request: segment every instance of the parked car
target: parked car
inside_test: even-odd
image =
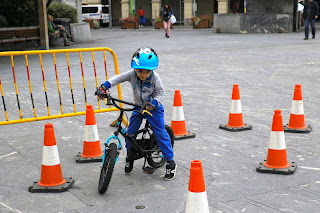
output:
[[[85,21],[85,19],[89,18],[99,20],[101,25],[110,23],[109,22],[109,5],[103,5],[99,4],[101,5],[82,5],[82,20]]]

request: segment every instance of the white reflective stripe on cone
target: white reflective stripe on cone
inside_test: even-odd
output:
[[[89,142],[94,142],[99,141],[99,137],[96,123],[95,125],[87,125],[85,126],[84,137],[84,141]]]
[[[230,113],[234,114],[238,114],[242,113],[241,102],[240,100],[231,100],[231,102]]]
[[[177,106],[173,107],[172,116],[172,121],[183,121],[185,120],[184,115],[183,106],[181,106],[175,107]]]
[[[284,131],[271,131],[269,143],[269,149],[278,150],[282,150],[286,149],[285,138]]]
[[[43,146],[42,159],[42,165],[47,166],[54,166],[60,164],[60,161],[58,152],[57,145],[53,145],[55,146]]]
[[[206,191],[197,193],[188,191],[187,200],[186,209],[185,213],[209,213],[209,209],[207,197]]]
[[[303,101],[304,100],[293,100],[291,110],[291,114],[299,115],[303,115],[304,114]]]

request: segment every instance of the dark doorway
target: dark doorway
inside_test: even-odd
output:
[[[121,18],[121,5],[120,1],[116,0],[112,0],[111,4],[112,16],[112,25],[115,26],[119,26],[122,24],[119,22],[119,18]]]
[[[162,0],[162,6],[161,10],[163,8],[164,4],[168,3],[172,9],[175,16],[177,20],[176,24],[179,25],[180,23],[180,25],[184,24],[184,1],[182,0]]]
[[[145,25],[149,25],[153,24],[151,22],[152,17],[151,13],[152,9],[151,1],[149,0],[136,0],[135,3],[135,15],[137,16],[138,11],[141,7],[145,12],[145,15],[146,21]]]

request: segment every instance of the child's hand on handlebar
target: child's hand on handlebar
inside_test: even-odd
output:
[[[146,110],[150,111],[156,109],[156,108],[153,104],[149,102],[148,104],[147,102],[146,109]]]
[[[107,90],[105,86],[103,85],[101,85],[95,93],[96,96],[97,94],[97,98],[100,100],[102,100],[106,98],[105,96],[107,95]]]

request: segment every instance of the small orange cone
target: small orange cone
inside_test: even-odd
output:
[[[84,140],[83,153],[81,154],[79,153],[76,157],[76,162],[79,163],[97,162],[101,162],[103,153],[101,150],[100,142],[96,123],[93,107],[92,105],[87,105],[86,114],[86,119],[84,135]]]
[[[58,151],[55,138],[53,126],[51,123],[45,125],[44,143],[42,155],[42,161],[41,178],[39,182],[34,182],[32,186],[29,187],[29,192],[60,192],[67,191],[73,185],[74,181],[72,178],[68,178],[67,180],[62,177],[62,173]]]
[[[265,160],[265,163],[260,163],[256,169],[259,172],[263,173],[286,174],[286,175],[294,173],[297,167],[296,163],[292,161],[290,165],[287,160],[287,159],[285,139],[285,135],[284,135],[282,119],[281,110],[277,109],[276,109],[273,117],[272,130],[270,136],[269,143],[269,147],[268,151],[267,160]]]
[[[311,132],[312,128],[310,125],[306,126],[305,123],[304,116],[304,112],[302,96],[301,86],[302,85],[299,84],[295,85],[295,89],[293,98],[290,116],[289,122],[290,123],[283,127],[285,132],[302,133],[307,133]]]
[[[187,131],[185,121],[183,108],[182,101],[181,97],[180,90],[176,90],[175,92],[174,99],[172,116],[171,127],[174,133],[174,139],[177,140],[185,139],[190,138],[194,138],[196,135],[193,133]]]
[[[202,167],[202,164],[200,160],[192,160],[191,165],[189,183],[187,199],[186,208],[186,213],[197,213],[195,212],[204,213],[209,213],[209,209],[204,179]]]
[[[248,125],[243,123],[242,110],[241,105],[239,88],[238,84],[234,84],[233,87],[232,97],[230,110],[228,124],[220,124],[218,128],[233,132],[237,131],[241,131],[250,130],[252,129],[252,126]]]

